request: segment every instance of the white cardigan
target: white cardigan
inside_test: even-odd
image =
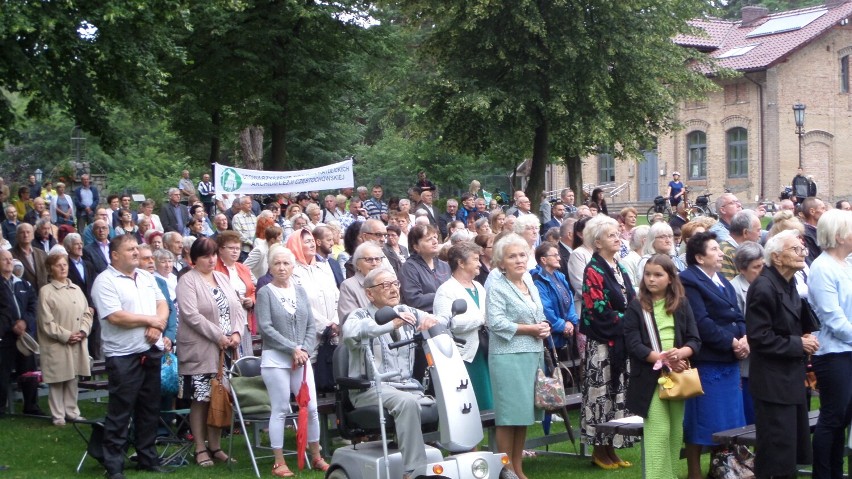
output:
[[[467,362],[472,362],[479,347],[478,329],[485,324],[486,315],[485,310],[486,301],[485,290],[478,282],[473,281],[479,296],[479,306],[477,306],[473,299],[457,279],[451,276],[448,280],[439,287],[435,294],[433,306],[433,313],[442,324],[446,325],[451,315],[451,305],[457,299],[464,299],[467,304],[467,312],[456,316],[452,321],[452,333],[457,337],[466,341],[459,349],[463,360]]]

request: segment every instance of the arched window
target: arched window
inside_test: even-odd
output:
[[[697,179],[706,179],[707,162],[706,139],[706,134],[702,131],[692,131],[687,136],[688,156],[687,161],[688,179],[692,180]]]
[[[727,178],[743,178],[748,176],[748,138],[747,129],[740,127],[729,129],[726,134],[727,156]]]

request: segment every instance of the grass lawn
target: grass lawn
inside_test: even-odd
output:
[[[84,443],[70,424],[62,428],[53,426],[48,420],[18,416],[13,416],[0,420],[0,464],[9,466],[8,470],[0,472],[0,478],[103,478],[103,470],[95,460],[88,457],[79,476],[74,471],[84,450]],[[604,478],[641,478],[641,451],[638,443],[634,448],[621,451],[621,456],[635,465],[631,468],[608,471],[603,471],[592,465],[589,458],[541,454],[524,462],[524,467],[528,477],[537,479]],[[225,464],[204,470],[192,464],[178,468],[174,477],[197,479],[226,476],[236,478],[254,478],[243,436],[239,435],[234,439],[234,457],[239,461],[230,472]],[[103,417],[106,405],[91,401],[81,401],[82,414],[89,418]],[[259,460],[259,466],[262,477],[271,477],[272,458]],[[138,472],[129,465],[126,471],[127,478],[145,478],[158,477],[153,474]],[[322,473],[303,471],[296,476],[311,479],[322,479]],[[569,442],[555,445],[551,450],[574,452],[573,448]],[[541,426],[530,428],[529,436],[541,436]],[[564,432],[564,424],[555,423],[552,428],[553,432]],[[291,469],[296,470],[295,458],[287,457]],[[578,422],[576,412],[572,417],[572,423],[577,428]],[[288,437],[285,445],[293,445],[295,441],[293,437]],[[682,461],[682,477],[686,476],[686,462]],[[41,407],[47,411],[46,399],[42,398]],[[223,439],[223,449],[227,450],[227,439]],[[704,455],[705,465],[709,457]]]

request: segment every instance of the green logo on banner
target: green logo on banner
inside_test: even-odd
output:
[[[242,179],[238,172],[232,168],[226,168],[222,173],[219,179],[219,184],[222,189],[227,192],[232,192],[237,190],[241,187],[242,183]]]

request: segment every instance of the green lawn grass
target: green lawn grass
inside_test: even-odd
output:
[[[103,478],[103,469],[95,460],[87,458],[79,475],[73,473],[86,446],[70,424],[64,427],[54,427],[49,420],[19,416],[11,416],[0,421],[0,464],[10,466],[7,471],[0,472],[0,478]],[[605,472],[592,465],[589,458],[541,453],[537,457],[524,460],[524,468],[528,477],[537,479],[606,478],[641,478],[641,450],[638,444],[634,447],[620,452],[621,456],[635,465],[631,468]],[[226,476],[241,479],[254,477],[243,436],[234,437],[234,456],[239,462],[229,471],[226,465],[218,465],[212,468],[202,469],[192,464],[178,468],[174,477],[197,479]],[[80,401],[82,413],[89,418],[103,417],[106,404],[91,401]],[[261,459],[259,465],[262,477],[270,477],[272,459]],[[127,478],[156,477],[149,473],[137,472],[129,465],[126,471]],[[574,448],[569,441],[551,447],[550,451],[573,452]],[[321,472],[303,471],[296,476],[308,479],[322,479]],[[542,435],[541,426],[530,427],[529,437]],[[552,432],[564,432],[564,423],[553,423]],[[296,471],[296,460],[289,456],[288,463],[292,469]],[[575,412],[572,416],[572,424],[577,428],[578,420]],[[294,437],[287,437],[286,445],[291,445],[295,443]],[[682,460],[682,478],[686,473],[686,463]],[[46,400],[42,399],[42,409],[47,410]],[[227,439],[223,439],[223,448],[227,451]],[[581,447],[578,441],[577,450]]]

